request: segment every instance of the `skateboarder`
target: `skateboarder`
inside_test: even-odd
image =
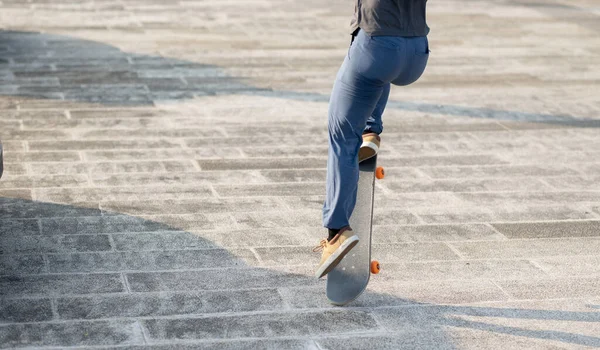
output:
[[[350,48],[336,78],[330,100],[328,116],[329,146],[327,169],[326,197],[323,208],[323,224],[329,234],[314,251],[322,250],[322,257],[316,272],[318,279],[329,273],[358,242],[358,238],[348,224],[356,203],[359,170],[358,163],[377,154],[381,140],[379,135],[383,131],[382,116],[389,96],[391,84],[405,86],[415,82],[423,73],[427,63],[429,52],[427,36],[429,29],[426,23],[426,0],[355,0],[355,13],[351,25],[352,40]]]

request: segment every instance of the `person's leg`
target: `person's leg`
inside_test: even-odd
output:
[[[323,226],[330,229],[341,229],[349,226],[349,219],[356,203],[356,196],[358,180],[358,153],[362,140],[362,133],[368,117],[372,112],[382,92],[382,87],[372,86],[365,84],[358,84],[348,85],[338,80],[335,84],[330,103],[328,132],[329,130],[329,147],[327,167],[327,179],[326,198],[323,209]]]
[[[378,154],[381,142],[380,134],[382,133],[383,129],[382,115],[386,107],[390,91],[390,85],[389,83],[384,86],[382,94],[371,116],[367,119],[367,123],[362,136],[363,140],[358,155],[358,159],[359,163],[363,161],[371,158]]]
[[[403,59],[406,61],[406,65],[403,70],[399,72],[398,76],[393,79],[392,84],[399,86],[407,86],[417,81],[423,74],[427,65],[430,51],[427,37],[414,37],[406,39],[406,57]]]
[[[358,176],[358,152],[362,143],[362,135],[369,119],[379,104],[382,112],[389,93],[389,83],[402,69],[399,58],[401,50],[394,49],[392,40],[397,41],[402,39],[372,38],[360,31],[337,77],[330,100],[329,113],[329,150],[327,168],[327,180],[326,197],[323,209],[323,226],[332,229],[341,229],[349,226],[349,219],[356,203]],[[382,99],[385,91],[387,95]]]
[[[421,37],[419,38],[404,38],[404,47],[402,60],[405,64],[403,68],[393,80],[393,84],[402,86],[411,84],[417,80],[423,73],[427,63],[429,52],[427,37]],[[373,157],[378,154],[381,142],[380,134],[383,130],[382,116],[386,106],[389,96],[390,84],[388,84],[385,89],[376,107],[371,116],[367,119],[367,124],[363,133],[363,142],[359,152],[359,162]]]
[[[388,83],[384,87],[380,98],[372,114],[367,120],[367,124],[365,128],[364,133],[372,133],[381,134],[383,130],[382,116],[388,101],[391,85],[392,84]]]
[[[390,81],[397,76],[402,69],[403,64],[400,59],[401,38],[374,38],[359,32],[337,77],[330,101],[328,121],[329,141],[329,156],[327,166],[327,189],[326,198],[323,208],[323,225],[330,230],[330,239],[322,240],[317,249],[323,249],[321,261],[315,274],[317,278],[321,278],[334,268],[353,247],[358,243],[359,239],[349,226],[349,221],[356,202],[359,172],[358,165],[358,153],[363,140],[362,136],[368,119],[373,113]]]

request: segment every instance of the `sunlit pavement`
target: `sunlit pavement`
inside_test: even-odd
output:
[[[431,55],[427,71],[419,82],[406,88],[394,87],[385,116],[380,164],[386,167],[386,179],[377,182],[373,254],[384,266],[358,301],[344,308],[330,306],[325,296],[325,282],[312,278],[319,256],[311,250],[326,234],[320,223],[327,149],[326,118],[330,90],[351,38],[346,32],[353,7],[350,1],[242,0],[234,1],[84,1],[0,0],[0,134],[6,163],[0,187],[0,348],[11,348],[296,349],[409,349],[562,348],[600,347],[600,7],[596,1],[453,0],[429,1]]]

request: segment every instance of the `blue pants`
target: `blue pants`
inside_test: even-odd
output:
[[[408,85],[416,81],[425,70],[429,54],[428,41],[426,37],[370,36],[363,31],[359,31],[337,75],[330,101],[328,117],[329,147],[327,169],[326,197],[323,209],[323,224],[326,228],[337,229],[349,226],[349,219],[354,209],[356,202],[359,172],[357,155],[362,143],[362,135],[365,130],[380,134],[383,130],[382,115],[388,100],[391,84],[402,86]]]

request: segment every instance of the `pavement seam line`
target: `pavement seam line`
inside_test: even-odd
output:
[[[495,280],[491,279],[489,281],[495,286],[507,297],[508,301],[514,301],[513,297],[498,284]]]
[[[542,271],[546,274],[548,278],[556,277],[560,277],[552,274],[551,275],[551,270],[541,264],[535,259],[532,259],[528,260],[531,264],[537,268]],[[583,257],[580,255],[575,256],[578,258]]]
[[[468,260],[465,255],[461,254],[463,253],[459,251],[458,248],[454,247],[450,242],[446,241],[445,242],[441,242],[443,243],[455,254],[457,255],[460,260]]]

